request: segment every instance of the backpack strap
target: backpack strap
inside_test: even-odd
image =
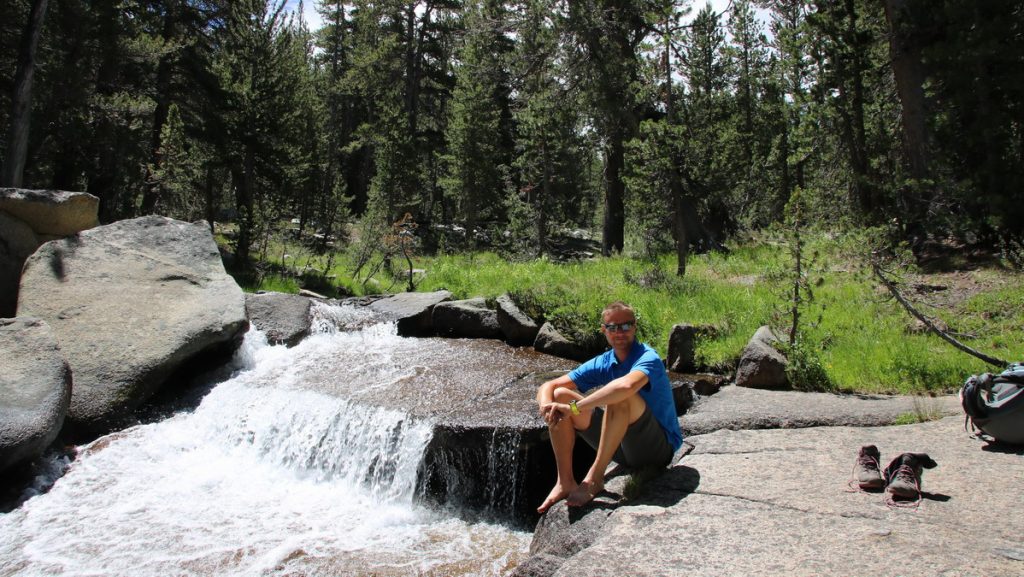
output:
[[[1008,368],[994,378],[995,382],[1009,383],[1024,384],[1024,363],[1013,363],[1008,366]]]

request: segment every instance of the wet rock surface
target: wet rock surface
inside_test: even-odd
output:
[[[399,334],[405,336],[427,336],[433,334],[432,315],[433,306],[452,299],[452,293],[443,290],[429,293],[401,293],[380,298],[358,299],[352,299],[346,302],[357,305],[363,304],[373,311],[381,315],[382,320],[397,322]]]
[[[284,344],[289,347],[295,346],[310,333],[310,309],[313,301],[308,297],[290,294],[267,292],[267,293],[245,294],[245,305],[247,317],[254,327],[264,332],[270,344]]]

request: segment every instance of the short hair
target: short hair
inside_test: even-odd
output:
[[[610,303],[602,310],[602,320],[610,312],[622,310],[627,311],[636,319],[636,314],[634,309],[628,304],[622,301],[617,300]]]

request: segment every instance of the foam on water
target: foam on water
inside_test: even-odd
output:
[[[302,389],[298,380],[306,363],[323,363],[338,352],[358,345],[383,351],[399,340],[392,325],[374,325],[353,333],[329,332],[312,336],[293,349],[266,345],[258,333],[249,334],[235,361],[239,372],[210,392],[195,411],[109,435],[81,448],[79,456],[50,490],[0,518],[0,576],[43,575],[165,576],[170,575],[501,575],[524,558],[529,535],[486,523],[467,523],[418,506],[412,501],[418,463],[430,438],[430,423],[416,422],[400,411],[359,406],[337,397]],[[376,366],[369,370],[377,385],[403,376],[401,369]]]

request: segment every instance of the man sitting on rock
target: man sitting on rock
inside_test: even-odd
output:
[[[588,361],[569,373],[540,385],[536,396],[541,415],[548,425],[557,465],[557,482],[547,498],[537,509],[542,514],[560,500],[567,499],[568,506],[579,506],[589,502],[604,489],[605,472],[611,460],[628,467],[667,466],[683,440],[665,367],[658,353],[648,345],[636,341],[636,317],[633,308],[617,300],[603,309],[601,330],[612,349]],[[596,458],[582,482],[577,484],[573,472],[572,456],[577,433],[598,452]],[[582,394],[597,387],[601,387],[587,397]]]

